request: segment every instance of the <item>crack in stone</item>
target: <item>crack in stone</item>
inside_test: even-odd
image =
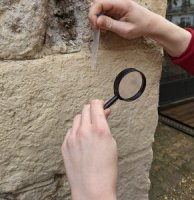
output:
[[[18,190],[14,192],[14,194],[18,194],[34,190],[39,188],[49,186],[47,185],[51,185],[56,181],[53,179],[49,180],[46,181],[33,184]]]
[[[12,192],[10,192],[0,193],[0,198],[3,198],[7,200],[13,200],[14,196],[16,195],[30,191],[31,191],[44,187],[46,187],[55,183],[55,182],[59,182],[61,178],[65,175],[61,174],[56,174],[53,178],[48,180],[35,183],[32,184],[25,187]]]

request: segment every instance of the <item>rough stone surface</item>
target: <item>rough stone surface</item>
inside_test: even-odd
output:
[[[84,43],[88,43],[91,39],[91,31],[89,27],[89,22],[87,18],[90,0],[84,0],[80,1],[74,0],[30,0],[32,1],[24,0],[0,0],[0,59],[21,59],[19,60],[36,58],[59,53],[71,53],[80,51]],[[145,1],[140,0],[139,3],[146,7],[163,15],[164,15],[164,6],[158,6],[153,0]]]
[[[56,176],[52,179],[49,179],[45,181],[42,181],[38,183],[34,183],[31,185],[29,185],[21,189],[17,190],[7,193],[1,193],[0,196],[0,200],[8,200],[6,199],[13,200],[27,200],[31,199],[42,200],[51,200],[55,199],[60,200],[70,200],[70,189],[68,184],[66,180],[62,177],[65,177],[61,175],[54,175]]]
[[[86,1],[66,0],[67,1],[61,0],[50,0],[48,4],[48,14],[47,25],[48,25],[45,38],[44,54],[49,55],[47,54],[60,53],[69,53],[76,52],[80,51],[80,48],[83,42],[88,42],[90,39],[90,34],[89,23],[87,19],[88,9],[88,5]]]
[[[34,0],[30,1],[26,0],[14,0],[10,1],[6,1],[0,2],[0,59],[27,59],[36,58],[56,53],[70,53],[80,51],[82,43],[90,41],[90,32],[89,23],[87,19],[88,9],[88,5],[87,1],[65,0]]]
[[[74,115],[79,112],[83,104],[94,98],[101,98],[105,100],[112,96],[112,86],[114,78],[119,71],[125,66],[134,66],[143,71],[148,79],[147,88],[144,95],[136,102],[130,104],[123,102],[118,102],[112,109],[112,116],[110,120],[112,131],[118,143],[119,150],[120,170],[119,194],[121,200],[133,196],[133,199],[144,200],[148,194],[149,184],[148,176],[152,157],[151,146],[153,139],[154,130],[157,123],[157,107],[158,81],[160,77],[160,73],[161,56],[158,51],[151,52],[147,47],[143,48],[140,42],[136,44],[136,49],[133,48],[135,44],[130,43],[123,45],[120,41],[120,46],[114,45],[119,38],[108,35],[104,43],[104,48],[100,50],[98,66],[96,71],[91,71],[89,59],[90,52],[84,50],[80,53],[61,56],[50,56],[40,60],[16,62],[1,62],[0,72],[1,98],[0,103],[1,107],[0,124],[0,149],[1,153],[0,162],[1,179],[0,186],[1,193],[10,193],[11,191],[20,190],[28,185],[32,184],[53,178],[55,174],[64,174],[64,169],[60,151],[60,147],[65,133],[71,124],[71,120]],[[109,40],[115,41],[110,47],[105,49],[109,44]],[[134,59],[138,51],[139,59]],[[145,119],[149,119],[153,123],[148,123]],[[143,62],[146,56],[147,62]],[[145,69],[150,68],[149,72]]]
[[[150,184],[149,177],[149,171],[152,159],[152,150],[151,146],[153,141],[155,128],[157,124],[157,106],[162,53],[158,47],[152,42],[144,39],[129,41],[124,40],[110,33],[102,34],[100,47],[98,55],[97,70],[91,70],[91,54],[88,41],[90,31],[87,22],[82,24],[76,21],[76,28],[72,27],[77,33],[76,38],[77,42],[87,36],[79,53],[46,56],[40,59],[17,61],[0,61],[0,153],[0,199],[34,200],[63,199],[70,199],[69,187],[62,185],[66,179],[60,149],[65,133],[71,125],[73,116],[79,112],[84,104],[95,98],[107,100],[113,95],[112,87],[115,76],[126,67],[135,67],[144,72],[147,78],[147,87],[143,96],[134,103],[119,102],[112,107],[112,115],[110,119],[110,125],[114,136],[118,144],[119,166],[118,199],[148,200],[148,192]],[[1,58],[24,59],[43,55],[39,50],[43,47],[37,37],[31,37],[37,33],[33,26],[25,29],[31,31],[32,36],[21,43],[10,36],[11,40],[4,40],[4,44],[9,41],[17,50],[15,55],[8,45]],[[7,17],[9,12],[8,5],[16,10],[14,14],[26,12],[30,3],[29,12],[24,20],[25,25],[34,11],[30,9],[35,1],[17,0],[19,1],[3,1],[0,18],[1,29],[8,30],[8,24],[12,21],[11,17],[7,24],[1,22]],[[154,1],[149,0],[146,6],[153,9],[158,10],[165,6],[165,2],[159,5]],[[85,14],[81,16],[82,22],[87,10],[82,1],[74,5],[80,4],[82,9],[73,16],[78,16],[83,8]],[[48,1],[38,1],[42,12],[48,7]],[[56,27],[51,32],[56,36],[61,33]],[[42,17],[39,22],[44,30],[44,21]],[[66,46],[70,38],[63,41]],[[26,51],[26,44],[30,50]],[[58,40],[52,40],[53,44]],[[7,31],[7,35],[12,34]],[[34,47],[38,44],[38,48]]]
[[[16,58],[14,59],[30,58],[37,54],[41,49],[44,41],[44,37],[46,29],[46,22],[45,24],[46,14],[47,0],[34,0],[30,1],[26,0],[15,0],[17,1],[11,0],[13,1],[5,1],[1,2],[0,7],[1,5],[0,11],[1,15],[0,16],[0,59],[9,59]]]

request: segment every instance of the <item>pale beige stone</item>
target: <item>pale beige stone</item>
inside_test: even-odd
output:
[[[65,173],[60,148],[66,132],[71,125],[73,116],[81,111],[82,106],[87,103],[92,99],[98,98],[108,100],[113,94],[113,84],[115,76],[123,69],[127,67],[134,67],[144,72],[147,79],[147,87],[142,97],[135,102],[129,103],[120,101],[112,106],[112,114],[109,119],[111,130],[118,144],[119,164],[119,178],[117,195],[119,200],[147,200],[150,183],[149,178],[149,172],[152,159],[152,144],[158,117],[157,111],[159,84],[162,60],[162,56],[161,49],[154,44],[151,40],[143,39],[128,41],[124,40],[112,34],[102,34],[97,64],[97,68],[94,72],[91,68],[91,53],[89,47],[89,42],[82,46],[81,51],[73,54],[57,55],[46,56],[40,59],[17,61],[0,61],[0,150],[1,154],[0,159],[0,199],[30,200],[47,200],[51,197],[58,199],[69,199],[69,187],[60,183],[67,180],[62,178]],[[38,53],[39,50],[33,47],[37,41],[35,36],[30,43],[32,45],[29,52],[24,50],[24,54],[20,53],[20,47],[14,58],[25,58],[26,55],[32,55]],[[159,3],[151,0],[147,1],[147,7],[164,15],[165,2]],[[11,49],[7,49],[3,56],[13,56]],[[7,3],[3,1],[2,8],[5,17]],[[88,29],[82,31],[85,37],[90,30],[89,26]],[[8,27],[3,25],[0,17],[1,30]],[[15,44],[11,38],[9,41],[10,45]],[[36,34],[33,28],[32,26],[31,33]],[[143,5],[146,1],[138,1]],[[24,44],[27,45],[27,41],[23,40]],[[14,5],[12,0],[9,5]],[[80,24],[79,30],[82,29]],[[40,9],[44,10],[44,6]]]
[[[60,175],[58,175],[58,176],[54,178],[44,182],[34,184],[31,186],[23,189],[23,190],[18,191],[13,195],[17,198],[15,199],[24,200],[29,200],[33,199],[40,200],[54,200],[52,199],[61,200],[70,200],[70,192],[68,184],[65,181],[65,184],[62,184],[64,180],[62,179]]]
[[[79,53],[60,56],[50,56],[39,60],[10,62],[1,62],[0,73],[1,96],[0,105],[1,109],[0,120],[0,125],[1,129],[0,136],[0,150],[1,154],[0,161],[1,180],[0,185],[0,192],[9,192],[17,190],[34,183],[50,179],[57,173],[64,173],[64,169],[60,149],[65,133],[70,126],[74,115],[79,112],[84,104],[95,98],[107,100],[112,96],[113,92],[112,86],[114,78],[119,71],[128,66],[135,67],[144,72],[147,78],[147,88],[144,95],[140,99],[133,103],[119,102],[112,107],[112,115],[110,119],[110,124],[114,135],[118,143],[121,166],[125,169],[121,176],[119,196],[126,193],[125,198],[139,193],[138,200],[143,199],[148,193],[149,183],[148,178],[150,165],[152,159],[151,146],[157,119],[158,83],[160,76],[161,54],[157,51],[143,47],[140,42],[127,42],[122,40],[118,44],[119,38],[107,35],[99,52],[97,70],[92,72],[90,64],[90,52],[85,50]],[[140,177],[130,182],[131,178],[137,175]]]

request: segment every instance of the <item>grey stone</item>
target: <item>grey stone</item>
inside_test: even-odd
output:
[[[60,0],[34,0],[30,1],[26,0],[16,0],[14,1],[6,1],[0,2],[0,23],[0,59],[25,59],[38,58],[47,55],[59,53],[71,53],[80,51],[82,44],[89,41],[91,34],[87,17],[88,11],[88,3],[85,1],[82,2],[70,0],[66,1]]]
[[[0,15],[0,59],[16,59],[31,58],[35,56],[42,48],[44,42],[44,38],[46,29],[46,14],[47,0],[34,0],[30,1],[26,0],[22,0],[18,1],[10,1],[3,3],[3,9],[4,11],[2,15]]]

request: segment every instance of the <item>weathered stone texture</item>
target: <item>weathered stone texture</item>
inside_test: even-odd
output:
[[[143,71],[147,78],[147,87],[143,96],[134,103],[118,102],[112,108],[112,115],[110,119],[110,125],[115,138],[118,144],[119,158],[119,170],[118,199],[148,200],[149,180],[149,171],[152,159],[152,145],[155,128],[157,124],[157,112],[158,94],[162,55],[160,49],[148,40],[140,40],[126,41],[112,34],[109,33],[102,35],[96,71],[91,70],[91,53],[88,47],[88,43],[82,45],[80,52],[72,54],[46,56],[40,59],[17,61],[0,61],[0,153],[0,199],[29,200],[70,199],[69,187],[62,185],[66,180],[60,148],[67,129],[71,126],[73,116],[79,112],[84,104],[95,98],[107,100],[113,95],[112,85],[115,77],[123,68],[131,66]],[[25,58],[37,54],[43,56],[37,52],[42,48],[42,36],[38,34],[38,27],[45,31],[45,12],[47,1],[30,1],[20,0],[3,2],[0,17],[0,36],[6,36],[0,46],[5,45],[5,51],[0,53],[1,58]],[[19,16],[27,11],[30,13],[23,20],[21,25],[31,34],[27,39],[21,32],[13,34],[5,31],[11,27],[11,19],[5,24],[5,20],[10,12],[15,20]],[[76,34],[76,41],[84,42],[88,41],[90,29],[87,20],[82,24],[76,21]],[[82,22],[88,8],[83,6],[86,2],[76,2],[76,6],[81,5],[81,9],[77,11],[76,18],[83,9],[84,13],[81,17]],[[33,22],[39,21],[39,25],[31,22],[34,11],[35,2],[39,4],[36,17]],[[156,9],[163,6],[152,0],[148,2],[148,7]],[[52,33],[57,35],[57,29],[53,28]],[[64,43],[71,41],[69,37]],[[85,41],[80,39],[86,37]],[[7,8],[10,4],[10,11]],[[54,45],[56,40],[52,40]],[[11,45],[16,51],[12,50]]]
[[[17,59],[28,58],[32,57],[40,51],[42,47],[44,41],[44,37],[46,29],[46,22],[45,24],[46,16],[46,10],[47,0],[33,0],[31,1],[25,0],[15,1],[10,1],[2,2],[2,8],[0,11],[3,12],[0,16],[0,59],[10,59],[14,58]]]
[[[83,104],[94,98],[101,98],[105,100],[112,96],[112,88],[113,80],[117,73],[127,66],[134,66],[143,71],[148,79],[148,85],[144,95],[136,102],[130,104],[123,102],[118,102],[112,109],[112,116],[110,120],[113,133],[118,143],[120,163],[120,174],[119,193],[120,199],[127,199],[133,195],[133,199],[144,200],[148,193],[149,183],[148,178],[150,165],[152,159],[151,146],[153,139],[153,135],[157,121],[157,108],[158,82],[160,75],[161,56],[156,50],[151,53],[145,45],[143,50],[140,42],[136,43],[136,49],[134,49],[135,43],[126,43],[126,41],[121,41],[119,45],[112,45],[118,43],[119,38],[107,35],[105,39],[104,46],[100,51],[98,64],[96,72],[91,70],[89,59],[90,52],[84,50],[79,53],[60,56],[50,56],[40,60],[16,62],[1,62],[0,74],[1,96],[0,103],[1,107],[0,124],[1,128],[0,139],[0,150],[2,157],[0,157],[0,164],[1,178],[0,189],[1,193],[10,192],[20,190],[24,187],[46,180],[51,179],[56,174],[60,174],[64,173],[64,169],[60,151],[60,147],[65,133],[71,124],[72,117],[79,112]],[[138,51],[139,59],[135,59]],[[110,40],[115,41],[109,46]],[[144,61],[145,57],[147,60],[146,64]],[[150,124],[146,119],[149,119]]]
[[[59,53],[71,53],[80,51],[82,44],[90,41],[91,36],[91,32],[89,27],[89,23],[87,19],[89,3],[89,0],[78,1],[74,0],[34,0],[30,1],[26,0],[12,0],[6,1],[4,0],[0,2],[0,59],[26,59],[39,58],[48,55]],[[160,14],[164,14],[163,6],[153,6],[153,0],[145,1],[138,1],[138,2],[149,9],[159,12]]]
[[[47,55],[47,54],[60,53],[69,53],[76,52],[80,51],[80,48],[83,42],[88,42],[90,38],[91,33],[89,28],[89,23],[87,19],[88,9],[88,5],[86,1],[66,0],[68,1],[60,0],[50,0],[48,4],[48,12],[47,25],[48,25],[45,38],[45,46],[43,53]]]
[[[30,1],[26,0],[14,0],[12,1],[6,1],[0,2],[0,59],[27,59],[36,58],[56,53],[70,53],[80,51],[80,48],[83,42],[88,42],[90,39],[90,32],[89,23],[87,19],[88,9],[88,4],[86,1],[66,0],[34,0]]]

